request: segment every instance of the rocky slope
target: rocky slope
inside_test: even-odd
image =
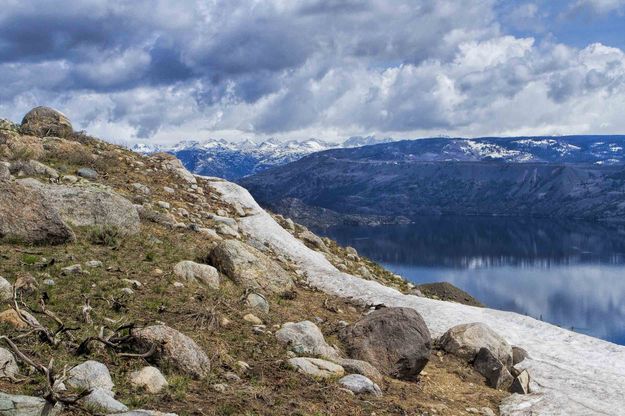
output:
[[[112,414],[127,415],[404,414],[496,414],[509,389],[523,392],[528,384],[513,366],[510,344],[485,328],[498,342],[485,344],[475,337],[453,336],[473,352],[466,356],[432,338],[428,324],[414,309],[384,308],[377,302],[366,304],[316,289],[314,268],[301,263],[290,251],[267,243],[265,232],[247,227],[259,218],[282,231],[282,243],[324,259],[332,270],[392,288],[394,293],[419,293],[413,286],[359,255],[354,249],[341,247],[282,217],[271,217],[246,198],[233,198],[232,190],[241,189],[228,182],[191,175],[171,154],[143,156],[73,131],[69,119],[52,109],[40,108],[28,114],[21,125],[0,121],[0,415]],[[505,350],[502,356],[476,358],[481,347],[491,351]],[[492,370],[488,360],[500,367]],[[385,329],[392,322],[392,334]]]
[[[620,219],[625,213],[625,168],[620,136],[609,141],[584,142],[586,147],[581,148],[581,138],[564,138],[554,142],[561,147],[566,145],[580,150],[561,153],[554,148],[543,148],[535,144],[525,144],[528,139],[508,139],[500,143],[502,160],[492,160],[493,148],[487,152],[488,157],[458,151],[462,146],[452,139],[445,145],[442,139],[431,142],[421,141],[392,143],[353,149],[332,150],[311,155],[290,164],[244,178],[241,182],[261,203],[281,213],[305,221],[315,221],[315,213],[324,208],[332,215],[317,215],[318,219],[331,224],[339,222],[333,217],[352,216],[417,217],[427,215],[480,215],[558,217],[596,219]],[[509,161],[505,156],[520,142],[527,148],[541,150]],[[609,155],[599,151],[599,143],[606,148]]]
[[[0,415],[110,414],[121,415],[355,414],[482,415],[620,414],[625,386],[625,349],[518,315],[422,297],[410,284],[358,255],[353,248],[339,246],[284,217],[269,215],[242,187],[223,180],[193,176],[171,155],[159,154],[145,157],[66,129],[65,117],[49,109],[37,109],[18,126],[6,121],[0,124],[0,182],[6,191],[0,195],[0,302]],[[43,127],[35,136],[23,127],[31,122]],[[56,127],[60,137],[45,136]]]

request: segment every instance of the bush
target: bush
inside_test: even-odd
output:
[[[108,226],[96,226],[91,228],[89,234],[89,238],[90,242],[97,245],[102,245],[117,248],[119,245],[120,232],[116,227]]]

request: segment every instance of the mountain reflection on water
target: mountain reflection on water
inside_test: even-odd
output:
[[[342,244],[354,246],[360,253],[381,263],[388,269],[416,283],[447,281],[465,290],[490,307],[518,312],[587,334],[625,345],[625,224],[490,217],[432,217],[419,219],[412,224],[371,227],[359,226],[341,226],[317,231],[338,241]]]

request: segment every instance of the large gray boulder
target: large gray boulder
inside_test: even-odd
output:
[[[197,182],[195,176],[186,169],[183,165],[181,161],[174,156],[164,152],[160,152],[154,154],[150,156],[153,160],[160,162],[162,168],[171,172],[178,176],[181,179],[189,184],[196,184]]]
[[[413,308],[382,308],[367,315],[352,325],[345,328],[341,333],[341,337],[346,345],[349,356],[370,363],[384,374],[403,380],[416,380],[421,371],[429,361],[432,343],[430,333],[423,319]]]
[[[192,283],[202,284],[214,289],[218,289],[220,284],[220,277],[218,271],[213,266],[193,262],[193,261],[186,260],[178,263],[174,266],[174,274],[187,282]]]
[[[8,349],[0,348],[0,378],[13,378],[18,374],[19,370],[17,363],[14,356]]]
[[[139,329],[132,330],[132,335],[135,341],[135,347],[142,352],[146,352],[154,345],[156,349],[154,357],[159,361],[167,362],[182,372],[196,378],[205,378],[210,372],[210,360],[206,354],[191,338],[172,328],[165,325],[154,325]]]
[[[15,240],[26,243],[37,244],[60,244],[73,241],[75,237],[72,231],[62,218],[55,205],[38,189],[27,187],[15,182],[0,181],[0,239]]]
[[[52,136],[64,138],[70,136],[73,132],[73,128],[68,118],[62,113],[49,107],[39,106],[29,111],[24,117],[21,124],[21,129],[22,133],[40,137]]]
[[[139,216],[135,207],[132,203],[109,188],[95,183],[82,183],[71,186],[67,185],[44,184],[33,178],[29,178],[17,181],[22,185],[42,193],[44,197],[59,213],[62,219],[68,223],[77,226],[99,226],[116,228],[121,234],[135,234],[139,232],[140,223]]]
[[[281,329],[276,332],[275,335],[279,342],[287,345],[294,352],[300,355],[315,355],[330,358],[337,358],[338,354],[334,348],[327,344],[323,335],[319,328],[313,323],[309,321],[303,321],[296,323],[288,322],[283,325]]]
[[[109,395],[113,396],[112,392],[114,385],[108,369],[105,365],[96,361],[90,360],[72,368],[69,372],[69,377],[67,381],[68,386],[81,390],[92,390],[99,389],[110,392]]]
[[[253,290],[258,290],[275,293],[283,293],[293,288],[293,282],[288,273],[273,260],[260,251],[240,241],[234,240],[226,240],[220,242],[211,252],[209,256],[212,264],[220,271],[236,283]]]
[[[449,329],[440,339],[439,344],[446,352],[453,354],[468,361],[473,361],[481,348],[487,348],[500,361],[507,367],[511,366],[513,361],[512,348],[505,339],[498,334],[487,325],[483,323],[469,323],[455,326]]]
[[[42,398],[22,395],[11,395],[0,391],[0,416],[40,416],[44,415],[49,416],[53,416],[60,415],[63,407],[59,404],[53,405]]]

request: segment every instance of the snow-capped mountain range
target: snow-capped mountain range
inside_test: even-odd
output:
[[[238,142],[232,142],[221,139],[212,139],[203,141],[189,140],[182,141],[172,146],[166,146],[143,143],[135,144],[131,149],[139,153],[148,154],[158,152],[165,152],[173,154],[181,160],[187,169],[196,174],[220,177],[230,180],[234,180],[263,171],[271,167],[278,166],[297,160],[307,155],[325,150],[340,148],[349,148],[389,142],[393,139],[378,139],[372,136],[363,137],[355,136],[341,143],[316,139],[283,141],[272,139],[260,142],[249,140]]]
[[[353,149],[368,146],[364,154],[370,154],[374,157],[380,157],[390,149],[394,150],[382,156],[388,160],[445,162],[494,161],[513,163],[545,162],[556,163],[583,163],[601,165],[625,164],[625,136],[589,136],[478,138],[474,139],[456,138],[439,138],[399,141],[388,138],[378,139],[372,136],[363,137],[357,136],[340,143],[316,139],[283,141],[272,139],[260,142],[250,141],[232,142],[224,140],[182,141],[172,146],[163,146],[148,144],[136,144],[131,149],[140,153],[168,152],[177,156],[191,172],[202,175],[222,177],[229,180],[235,180],[298,160],[307,155],[331,149]],[[373,146],[396,141],[393,147]]]

